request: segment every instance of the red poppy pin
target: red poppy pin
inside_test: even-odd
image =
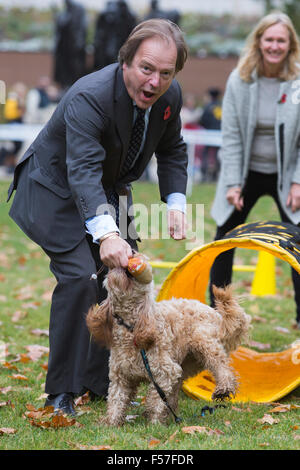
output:
[[[164,114],[164,115],[163,119],[165,120],[169,119],[169,118],[171,115],[171,107],[169,106],[165,109]]]
[[[286,102],[287,95],[285,94],[283,94],[278,102],[280,104],[282,104]]]

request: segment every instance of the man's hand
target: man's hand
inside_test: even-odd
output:
[[[292,183],[290,189],[287,200],[286,204],[288,208],[290,206],[293,213],[300,209],[300,184],[296,183]]]
[[[177,240],[181,240],[186,238],[186,227],[187,229],[186,217],[185,213],[182,212],[178,210],[170,209],[167,214],[168,226],[169,233],[173,239]]]
[[[119,267],[127,268],[128,264],[128,260],[132,255],[132,250],[129,244],[124,240],[120,237],[116,236],[112,238],[107,238],[101,242],[100,247],[100,258],[105,265],[110,268]]]
[[[241,211],[244,205],[243,197],[241,195],[241,187],[239,186],[235,186],[237,187],[233,187],[229,188],[226,194],[226,198],[229,203],[229,204],[234,205],[237,210],[240,211]]]

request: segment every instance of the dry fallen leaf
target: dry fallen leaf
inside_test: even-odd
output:
[[[33,405],[29,404],[26,404],[26,407],[28,411],[25,412],[25,416],[29,418],[40,419],[41,419],[42,416],[47,417],[52,417],[54,413],[54,408],[53,406],[49,406],[36,409]]]
[[[161,441],[157,439],[153,438],[148,442],[148,448],[152,448],[157,446],[157,445],[161,443]]]
[[[208,427],[200,426],[187,426],[189,427],[184,427],[181,429],[184,433],[191,434],[200,433],[204,433],[208,435],[219,435],[224,434],[224,432],[218,429],[216,429],[214,430]]]
[[[52,300],[53,292],[53,290],[49,291],[47,291],[43,293],[41,297],[43,300],[50,301]]]
[[[34,298],[34,290],[33,286],[29,285],[28,286],[24,286],[18,290],[14,297],[19,300],[28,300]]]
[[[189,426],[187,427],[183,427],[182,426],[181,431],[187,434],[203,433],[207,433],[207,428],[202,426]]]
[[[76,443],[75,445],[71,443],[69,443],[71,446],[76,448],[80,450],[112,450],[112,447],[108,445],[92,445],[92,446],[80,444]]]
[[[139,417],[139,415],[127,415],[125,419],[127,422],[131,422],[135,420],[135,419]]]
[[[22,380],[27,381],[28,379],[27,377],[21,374],[14,374],[10,376],[7,377],[12,378],[18,380]]]
[[[249,308],[250,309],[248,309],[250,313],[257,314],[260,312],[260,307],[257,303],[253,303]]]
[[[34,360],[34,362],[41,358],[42,356],[49,353],[49,348],[47,347],[36,344],[34,345],[30,345],[26,346],[27,352],[28,350],[28,355],[33,362]]]
[[[271,415],[267,414],[266,413],[263,417],[263,418],[257,420],[259,423],[272,425],[280,422],[280,420],[278,419],[273,418]]]
[[[12,391],[13,390],[12,386],[6,386],[8,387],[4,387],[0,388],[0,393],[4,394],[8,394],[7,393]]]
[[[15,408],[15,407],[11,402],[9,399],[8,401],[4,402],[0,402],[0,408],[2,407],[9,406],[13,408]]]
[[[27,316],[28,313],[26,311],[18,310],[14,312],[11,319],[12,321],[12,322],[16,323],[23,319]]]
[[[295,409],[300,408],[300,405],[291,405],[287,404],[285,405],[281,405],[277,406],[268,412],[271,413],[281,413],[290,411]]]
[[[20,265],[23,266],[26,262],[27,260],[25,256],[23,255],[21,256],[19,256],[18,260],[17,260]]]
[[[271,344],[267,343],[261,343],[253,340],[249,342],[249,344],[251,347],[255,347],[260,350],[264,350],[269,349],[271,348]]]
[[[7,434],[14,434],[18,431],[16,429],[12,428],[8,428],[2,427],[4,428],[0,428],[0,435]]]
[[[47,336],[48,338],[49,334],[49,330],[41,329],[32,329],[30,333],[37,336]]]
[[[56,428],[67,427],[77,425],[75,426],[80,426],[78,422],[73,418],[70,419],[62,415],[55,415],[49,420],[44,420],[30,419],[30,423],[31,425],[45,429],[52,428]]]
[[[2,368],[3,367],[9,370],[16,370],[16,371],[18,370],[17,367],[9,362],[5,362],[2,364]]]
[[[85,394],[76,398],[75,398],[74,402],[75,406],[79,406],[84,405],[88,403],[89,403],[90,399],[89,392],[86,392]]]
[[[42,428],[42,429],[57,428],[73,426],[82,426],[73,418],[69,418],[62,414],[54,414],[54,410],[53,406],[44,407],[36,409],[32,404],[26,404],[27,411],[25,413],[25,417],[29,418],[29,421],[31,425]]]
[[[267,319],[259,316],[258,315],[254,315],[256,316],[252,317],[252,322],[262,323],[266,323],[267,321]]]
[[[177,429],[167,440],[166,442],[174,440],[175,437],[179,431]]]
[[[275,329],[275,330],[282,333],[290,333],[289,329],[282,327],[278,326],[273,328]]]

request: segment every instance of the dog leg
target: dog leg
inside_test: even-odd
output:
[[[151,423],[155,424],[159,423],[161,424],[165,424],[168,418],[169,412],[167,407],[159,395],[155,387],[151,384],[148,389],[145,401],[145,406],[146,410],[145,414],[147,418]],[[166,393],[165,388],[164,391]]]
[[[109,388],[108,392],[107,405],[107,412],[105,420],[105,423],[112,426],[119,426],[124,424],[126,416],[126,410],[135,394],[136,390],[136,386],[132,386],[125,379],[123,382],[119,376],[117,382],[111,382]]]
[[[203,335],[201,335],[201,341],[199,341],[197,349],[193,348],[193,352],[196,360],[202,365],[203,369],[208,369],[213,374],[216,383],[216,387],[212,396],[213,399],[223,399],[231,396],[234,396],[237,388],[237,381],[234,372],[229,363],[229,358],[223,346],[215,341],[207,341],[203,342]]]

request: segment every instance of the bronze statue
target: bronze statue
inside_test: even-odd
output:
[[[132,30],[137,24],[136,18],[129,9],[125,0],[111,0],[107,2],[105,10],[99,14],[96,22],[94,42],[94,69],[97,70],[102,68],[109,64],[117,61],[118,53],[120,48],[127,38]]]
[[[54,55],[55,59],[54,80],[64,88],[68,88],[78,79],[86,73],[86,69],[85,65],[86,57],[85,48],[86,44],[87,22],[84,8],[73,0],[65,0],[65,11],[57,15],[55,23],[55,40]]]
[[[179,25],[179,24],[181,17],[180,13],[176,10],[161,10],[159,7],[158,0],[151,0],[150,3],[150,7],[149,11],[145,17],[144,16],[144,20],[150,19],[153,18],[161,18],[168,19],[173,22]]]

